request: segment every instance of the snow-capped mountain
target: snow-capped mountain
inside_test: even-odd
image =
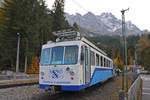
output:
[[[89,12],[88,13],[82,16],[81,14],[77,13],[74,15],[65,14],[66,18],[71,26],[72,25],[74,24],[72,23],[76,23],[81,27],[87,30],[94,35],[117,35],[121,34],[122,30],[122,24],[121,20],[116,18],[112,13],[103,13],[100,15],[94,15],[93,13]],[[127,21],[126,24],[126,34],[129,35],[139,35],[143,34],[143,31],[142,31],[135,25],[130,22],[132,21]],[[150,31],[146,31],[144,32],[148,32]]]

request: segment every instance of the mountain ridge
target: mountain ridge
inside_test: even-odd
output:
[[[80,27],[85,29],[89,31],[91,33],[96,36],[103,35],[117,35],[121,34],[122,30],[122,23],[121,19],[117,19],[112,13],[105,12],[99,15],[96,15],[91,12],[89,12],[83,15],[79,14],[81,13],[76,13],[74,16],[73,14],[71,15],[67,13],[65,15],[66,19],[70,25],[73,25],[73,23],[77,23]],[[150,32],[147,30],[141,30],[134,24],[130,21],[126,21],[126,34],[129,35],[143,35],[141,34],[145,33],[149,34]]]

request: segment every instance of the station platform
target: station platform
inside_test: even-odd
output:
[[[0,75],[0,88],[5,88],[17,86],[25,85],[34,84],[38,84],[39,79],[38,76],[39,75],[35,75],[21,74],[15,74],[13,75]]]

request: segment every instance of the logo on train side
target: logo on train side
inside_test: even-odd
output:
[[[50,75],[50,77],[54,79],[62,78],[61,79],[63,78],[63,70],[61,69],[56,69],[54,70],[50,70],[51,77]]]

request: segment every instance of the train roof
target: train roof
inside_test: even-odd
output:
[[[84,42],[95,49],[100,52],[104,55],[107,56],[107,54],[96,46],[91,42],[86,39],[87,38],[82,37],[81,40],[82,41]]]
[[[107,56],[107,54],[103,51],[97,47],[91,42],[85,38],[83,36],[82,38],[77,40],[74,40],[70,41],[72,40],[67,41],[63,41],[57,42],[48,41],[47,44],[43,45],[44,48],[46,48],[50,46],[52,46],[52,47],[56,45],[58,46],[65,45],[74,45],[78,44],[82,41],[84,43],[85,43],[91,47],[95,49],[104,55]]]
[[[43,45],[44,48],[51,46],[52,47],[56,45],[57,43],[57,46],[66,45],[73,45],[71,44],[75,45],[80,43],[81,41],[85,43],[91,47],[95,49],[99,52],[106,56],[108,58],[106,53],[100,49],[91,42],[84,37],[82,37],[80,33],[75,31],[72,29],[68,29],[64,30],[60,30],[52,33],[57,36],[56,42],[48,41],[47,44]]]

